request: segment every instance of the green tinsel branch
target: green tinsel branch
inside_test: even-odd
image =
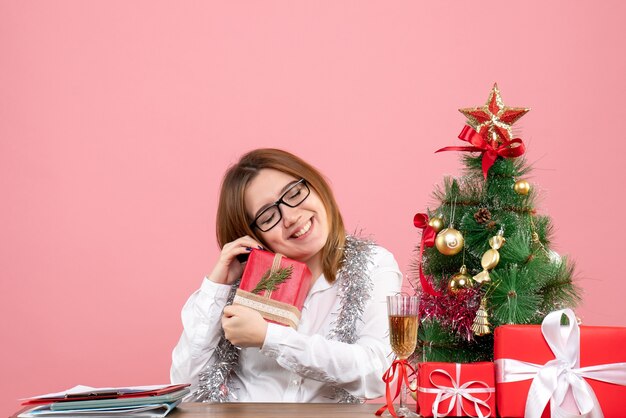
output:
[[[493,288],[490,299],[490,304],[492,311],[493,326],[508,324],[518,324],[531,323],[536,314],[540,309],[542,300],[538,292],[539,283],[534,279],[534,273],[524,268],[520,268],[515,264],[500,268],[496,267],[490,274],[493,284]]]
[[[524,157],[519,157],[514,159],[510,159],[498,158],[490,169],[488,175],[489,178],[496,177],[518,177],[526,175],[532,170],[532,166],[528,165]],[[463,154],[461,157],[463,163],[465,167],[466,175],[470,176],[483,178],[482,167],[482,154]]]
[[[540,293],[543,299],[543,303],[542,310],[546,313],[556,309],[559,309],[565,306],[573,307],[580,303],[580,290],[573,282],[574,269],[575,269],[574,263],[564,257],[556,264],[554,273],[544,285],[541,289]]]
[[[420,324],[418,340],[419,344],[416,353],[416,359],[419,361],[435,361],[467,363],[481,361],[490,361],[492,358],[493,344],[493,335],[487,335],[471,341],[461,339],[450,333],[448,329],[440,324],[436,319],[429,319],[424,321]]]

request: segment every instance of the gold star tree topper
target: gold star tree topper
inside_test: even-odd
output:
[[[467,123],[485,138],[495,145],[510,141],[512,140],[512,131],[511,126],[531,109],[527,108],[508,107],[503,104],[497,84],[494,84],[493,88],[485,105],[481,107],[467,108],[459,109],[468,119]]]

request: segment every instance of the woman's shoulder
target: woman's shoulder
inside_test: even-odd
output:
[[[402,284],[402,275],[397,262],[394,256],[390,251],[383,247],[378,245],[373,245],[372,251],[370,277],[374,286],[373,293],[378,301],[383,302],[385,296],[399,292]]]
[[[373,244],[372,247],[371,260],[373,269],[378,270],[378,269],[393,270],[399,272],[399,268],[396,260],[393,254],[387,249],[377,244]]]
[[[361,253],[360,258],[361,262],[366,262],[370,274],[376,273],[379,271],[392,271],[401,274],[394,256],[389,250],[368,239],[361,238],[357,236],[352,236],[348,235],[348,241],[347,245],[350,249],[349,253],[353,254],[357,253]]]
[[[375,258],[386,258],[390,257],[392,258],[394,257],[392,253],[389,250],[382,246],[375,243],[371,244],[372,257]]]

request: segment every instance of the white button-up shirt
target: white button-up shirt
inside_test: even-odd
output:
[[[265,340],[262,348],[243,348],[240,353],[240,367],[236,372],[232,386],[237,389],[234,394],[238,401],[257,402],[333,402],[333,385],[340,386],[356,397],[369,399],[383,396],[385,387],[381,376],[391,363],[392,357],[388,334],[389,330],[385,296],[400,292],[402,277],[393,255],[382,247],[375,246],[369,272],[373,285],[370,300],[366,302],[362,318],[356,325],[357,340],[355,344],[342,343],[327,338],[341,309],[337,283],[329,284],[322,275],[315,282],[304,303],[301,319],[297,330],[269,322]],[[171,383],[192,383],[192,390],[198,385],[198,375],[208,363],[213,362],[212,353],[220,338],[220,320],[231,286],[217,284],[205,278],[200,289],[192,294],[182,310],[183,333],[172,354]]]

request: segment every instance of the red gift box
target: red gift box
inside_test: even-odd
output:
[[[311,278],[311,273],[306,264],[287,258],[279,254],[253,249],[246,264],[239,287],[232,303],[249,307],[258,311],[266,320],[297,329],[304,301],[310,288]],[[275,282],[281,275],[284,280]],[[259,286],[261,282],[267,286]],[[266,290],[258,290],[260,287]]]
[[[417,401],[421,415],[425,417],[440,416],[458,417],[469,416],[495,417],[495,403],[494,364],[490,362],[483,362],[463,364],[457,363],[431,362],[418,363]]]
[[[600,407],[606,418],[626,416],[623,401],[626,397],[626,359],[626,327],[604,327],[578,326],[573,312],[567,309],[549,314],[541,327],[536,325],[507,325],[496,328],[495,335],[494,355],[496,367],[496,382],[498,415],[508,417],[549,417],[552,408],[576,415],[593,411],[592,417],[600,416]],[[560,326],[562,314],[568,315],[570,325]],[[529,413],[525,410],[529,399]]]

